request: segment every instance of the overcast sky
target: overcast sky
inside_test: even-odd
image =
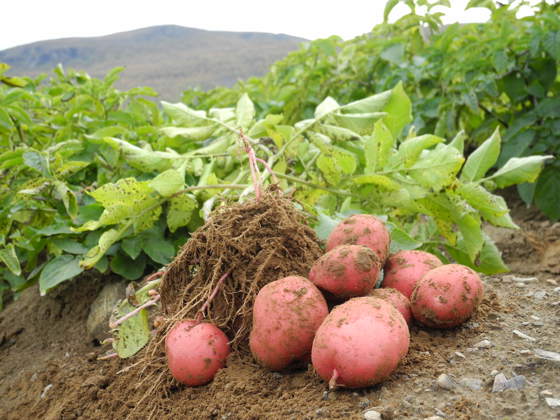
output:
[[[0,50],[41,40],[69,37],[98,36],[155,25],[172,24],[212,30],[245,31],[284,33],[309,39],[321,38],[335,34],[347,39],[369,31],[376,24],[382,21],[385,0],[279,0],[275,1],[237,0],[107,0],[86,1],[82,0],[19,0],[10,3],[11,7],[3,9],[7,14],[3,16],[0,28]],[[488,13],[483,9],[463,10],[467,0],[451,0],[453,7],[448,14],[447,22],[485,21]]]

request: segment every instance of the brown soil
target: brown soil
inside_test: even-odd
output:
[[[518,208],[516,220],[525,229],[513,233],[495,229],[491,230],[514,272],[503,275],[484,278],[486,290],[485,298],[475,317],[459,328],[443,331],[411,327],[411,349],[405,361],[387,381],[375,387],[358,390],[338,390],[325,397],[326,385],[310,369],[279,374],[269,372],[257,366],[249,357],[233,354],[211,384],[196,388],[171,387],[165,412],[158,412],[156,418],[215,419],[307,419],[315,418],[360,419],[368,409],[378,410],[385,419],[422,419],[437,415],[451,419],[560,419],[560,409],[547,407],[544,397],[560,398],[560,363],[539,359],[533,353],[534,348],[560,352],[560,277],[558,273],[560,225],[538,220]],[[97,419],[148,418],[154,414],[149,403],[138,412],[134,406],[151,384],[130,382],[130,376],[118,372],[132,365],[135,360],[95,360],[105,349],[88,340],[85,327],[89,306],[101,288],[103,279],[84,276],[77,281],[64,285],[41,299],[36,288],[30,288],[0,314],[0,417],[8,419]],[[493,374],[497,371],[507,376],[524,375],[528,382],[524,389],[492,393]],[[439,388],[435,382],[441,373],[452,375],[457,379],[473,378],[482,380],[481,390],[458,388],[450,391]],[[493,343],[490,348],[475,349],[475,344],[486,339]],[[519,330],[537,341],[529,341],[514,335],[513,330]],[[536,277],[535,281],[520,281],[519,277]]]

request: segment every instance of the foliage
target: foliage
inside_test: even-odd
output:
[[[560,79],[558,75],[558,64],[560,60],[560,3],[543,1],[533,7],[534,15],[518,19],[517,14],[526,1],[516,2],[470,1],[469,7],[484,7],[490,9],[491,17],[488,23],[443,25],[438,10],[448,5],[448,1],[402,0],[412,10],[396,22],[378,25],[368,34],[346,42],[334,37],[304,44],[300,49],[274,65],[266,76],[241,82],[233,89],[220,88],[207,92],[193,90],[184,92],[184,102],[205,109],[232,104],[246,91],[258,104],[257,115],[262,116],[272,113],[282,113],[289,124],[312,116],[315,108],[328,95],[343,104],[391,88],[401,81],[410,97],[415,111],[414,126],[419,134],[433,133],[449,139],[462,130],[469,135],[468,151],[488,138],[498,126],[503,134],[503,144],[497,164],[502,165],[510,158],[543,153],[557,155],[560,147]],[[529,204],[534,203],[551,219],[560,220],[560,205],[556,197],[560,188],[554,180],[560,178],[560,162],[551,160],[536,183],[518,185],[521,197]],[[389,19],[393,7],[401,1],[388,1],[384,16]]]

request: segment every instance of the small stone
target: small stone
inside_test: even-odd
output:
[[[543,396],[551,396],[554,394],[550,391],[548,390],[544,390],[540,392],[540,395]]]
[[[36,372],[31,376],[30,381],[32,382],[36,381],[38,378],[38,376]]]
[[[524,283],[537,281],[539,279],[536,277],[527,277],[511,276],[511,279],[515,282],[517,282]]]
[[[482,384],[483,384],[482,380],[475,378],[461,378],[459,382],[461,386],[468,388],[472,390],[479,390],[482,388]]]
[[[560,306],[560,301],[557,301],[552,303],[551,302],[551,306]]]
[[[556,408],[560,407],[560,398],[548,398],[548,396],[545,400],[548,406],[552,408]]]
[[[547,279],[546,282],[547,283],[551,285],[551,286],[555,286],[559,284],[558,283],[556,280],[552,279]]]
[[[117,303],[125,297],[126,284],[122,282],[113,282],[105,285],[90,307],[90,311],[87,319],[86,326],[87,331],[91,339],[96,339],[100,341],[107,336],[109,328],[108,323],[113,309]]]
[[[540,317],[534,315],[530,315],[530,316],[533,320],[537,321],[541,319]]]
[[[442,388],[448,390],[453,390],[457,388],[459,384],[458,383],[454,378],[449,375],[445,374],[441,374],[437,379],[437,385]]]
[[[546,291],[540,290],[538,291],[536,291],[533,296],[534,298],[540,300],[544,299],[547,295]]]
[[[448,416],[443,412],[443,411],[438,408],[435,409],[436,415],[437,416],[444,418]]]
[[[359,407],[362,409],[364,409],[368,407],[370,403],[369,399],[364,399],[359,402]]]
[[[524,355],[528,354],[532,354],[532,351],[528,349],[523,349],[519,351],[519,353]]]
[[[463,353],[456,351],[454,354],[459,357],[465,359],[466,357]]]
[[[45,398],[45,397],[47,393],[53,386],[53,384],[50,384],[46,385],[42,392],[40,396],[41,399]]]
[[[322,400],[324,400],[325,401],[329,399],[329,391],[324,391],[322,396]]]
[[[492,347],[493,343],[489,340],[485,339],[475,344],[474,347],[480,349],[484,349]]]
[[[498,373],[495,377],[493,385],[492,392],[500,392],[511,389],[512,390],[518,390],[524,388],[527,383],[526,378],[522,375],[517,375],[508,380],[506,376],[502,373]]]
[[[320,408],[316,410],[315,413],[317,416],[321,417],[327,414],[327,410],[324,408]]]
[[[437,416],[433,416],[425,418],[424,420],[444,420],[444,418],[436,415]]]
[[[540,358],[556,362],[560,362],[560,353],[553,352],[540,349],[535,349],[534,352],[535,355]]]
[[[515,286],[519,288],[524,288],[528,286],[524,283],[515,283]]]
[[[500,372],[496,370],[492,370],[490,373],[491,376],[495,376]]]
[[[532,337],[525,334],[518,330],[512,330],[513,334],[521,338],[525,339],[529,341],[537,341],[536,339]]]
[[[560,293],[560,287],[557,287],[553,289],[553,292],[558,293]]]
[[[379,411],[371,410],[366,410],[368,411],[364,412],[363,416],[365,420],[381,420],[381,413],[377,412]]]

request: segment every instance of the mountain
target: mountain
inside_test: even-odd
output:
[[[117,88],[124,89],[141,86],[150,86],[160,93],[161,99],[178,100],[183,90],[189,87],[210,88],[220,85],[231,86],[238,80],[265,74],[270,65],[298,47],[304,39],[282,34],[243,32],[210,31],[173,25],[151,27],[99,37],[83,38],[68,38],[36,42],[0,51],[0,62],[5,62],[12,67],[7,74],[21,76],[35,76],[41,73],[50,73],[57,64],[62,63],[64,67],[83,70],[96,77],[102,77],[112,68],[123,65],[126,69],[117,83]]]

